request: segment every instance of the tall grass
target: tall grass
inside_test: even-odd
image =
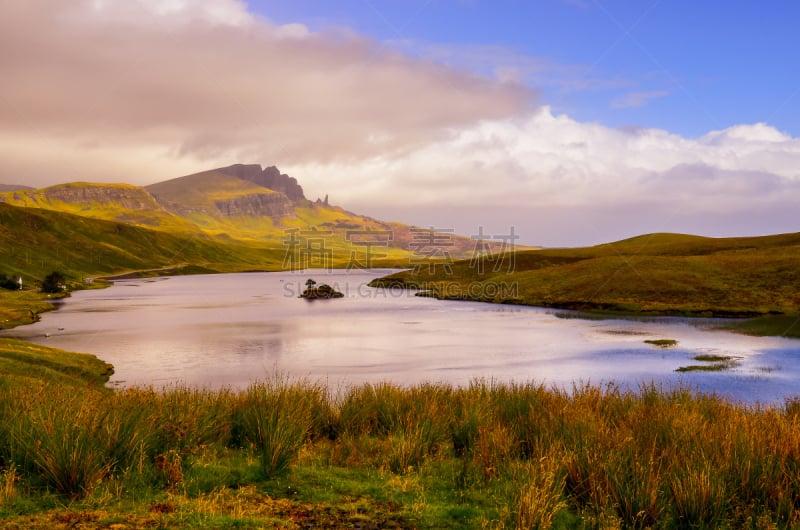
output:
[[[45,399],[44,394],[23,396],[19,394],[8,396],[15,412],[8,419],[9,423],[6,432],[10,460],[21,468],[38,477],[48,486],[65,495],[76,497],[91,491],[93,487],[109,474],[116,464],[106,435],[113,434],[113,422],[95,394],[89,396],[78,393],[53,390]]]
[[[216,475],[239,485],[244,480],[272,480],[311,460],[325,466],[372,470],[406,481],[427,476],[466,499],[486,494],[496,506],[497,527],[546,528],[565,518],[591,526],[612,522],[628,528],[694,527],[793,526],[800,524],[800,417],[795,400],[782,407],[745,407],[683,389],[666,389],[646,384],[636,391],[576,384],[570,391],[533,384],[501,385],[478,381],[466,387],[426,385],[405,388],[389,384],[363,385],[343,390],[335,399],[322,384],[276,378],[239,392],[176,388],[163,390],[133,389],[116,392],[68,389],[43,385],[28,387],[0,385],[0,495],[7,500],[24,486],[25,491],[51,490],[70,498],[84,497],[102,483],[121,483],[120,491],[140,485],[178,491],[185,482],[204,480],[204,487],[186,486],[193,491],[207,491]],[[225,468],[225,462],[255,462],[258,471]]]
[[[317,385],[306,383],[294,383],[278,378],[266,382],[252,385],[244,393],[237,397],[233,415],[234,441],[239,444],[250,444],[255,447],[259,455],[262,473],[268,477],[282,474],[289,466],[306,440],[314,435],[327,431],[330,424],[328,400],[325,391]]]

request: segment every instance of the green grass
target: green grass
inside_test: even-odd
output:
[[[37,320],[40,313],[53,310],[55,306],[47,300],[53,300],[46,295],[31,290],[15,291],[0,289],[0,329],[8,329],[21,325],[33,323]]]
[[[730,365],[727,363],[711,363],[713,364],[695,365],[690,365],[679,367],[674,371],[683,373],[688,372],[711,372],[724,371],[730,369]]]
[[[535,384],[500,385],[478,380],[465,388],[431,383],[404,388],[386,383],[334,390],[313,382],[278,377],[237,392],[174,387],[160,391],[144,388],[110,391],[93,384],[59,385],[32,378],[25,384],[0,383],[0,509],[2,524],[42,529],[53,526],[121,524],[136,527],[202,528],[347,527],[376,528],[556,528],[616,527],[685,528],[796,527],[800,522],[795,502],[800,496],[800,468],[795,454],[800,444],[797,400],[788,400],[785,407],[744,407],[682,388],[666,389],[650,384],[633,391],[577,385],[566,391]]]
[[[693,357],[694,360],[705,362],[725,362],[732,361],[736,359],[736,357],[730,356],[711,354],[701,354]]]
[[[63,271],[74,286],[83,285],[84,278],[109,275],[129,271],[194,265],[217,271],[274,270],[281,268],[284,250],[278,246],[260,245],[226,244],[202,238],[168,233],[116,222],[105,221],[53,211],[23,208],[0,204],[0,268],[7,274],[22,275],[25,285],[29,286],[53,270]]]
[[[656,346],[660,348],[667,348],[678,345],[678,341],[673,339],[648,339],[643,342],[649,344]]]
[[[739,362],[739,357],[711,354],[701,354],[693,357],[694,360],[709,364],[683,366],[676,369],[676,372],[692,372],[696,371],[711,372],[724,371],[738,366]]]
[[[0,338],[0,380],[5,384],[19,384],[26,385],[36,381],[43,381],[56,386],[83,385],[95,386],[104,384],[113,373],[113,367],[92,355],[68,352],[61,350],[37,345],[18,339]]]
[[[673,234],[652,234],[614,243],[583,248],[524,251],[454,263],[449,269],[424,267],[397,273],[377,281],[373,284],[427,289],[429,295],[439,298],[533,305],[594,312],[604,316],[623,315],[671,315],[715,317],[751,317],[766,315],[800,316],[800,299],[796,295],[800,285],[800,270],[796,265],[800,256],[800,233],[746,238],[706,238]],[[757,319],[751,323],[734,324],[732,328],[757,333],[796,335],[800,330],[792,319],[780,320]]]
[[[800,338],[800,315],[790,314],[792,315],[772,315],[727,323],[721,328],[731,330],[746,334],[757,336],[780,336],[794,338]]]
[[[0,193],[0,200],[12,205],[31,208],[39,208],[106,220],[138,225],[155,229],[185,234],[197,233],[197,227],[183,219],[168,212],[149,194],[141,187],[125,184],[72,182],[42,189]],[[72,201],[63,200],[73,195],[79,199]]]

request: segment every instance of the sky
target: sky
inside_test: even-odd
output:
[[[512,228],[524,244],[551,246],[594,244],[651,232],[684,232],[718,237],[800,231],[796,210],[800,200],[800,75],[794,35],[800,4],[780,0],[715,2],[674,0],[159,0],[0,0],[0,183],[41,187],[71,181],[120,182],[143,185],[234,163],[274,165],[299,180],[310,198],[329,196],[332,203],[374,217],[470,234],[507,235]]]

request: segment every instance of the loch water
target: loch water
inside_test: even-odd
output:
[[[800,394],[800,340],[774,337],[754,337],[713,329],[717,321],[674,318],[591,320],[559,317],[554,310],[521,306],[438,300],[415,296],[411,290],[368,288],[368,281],[391,272],[387,270],[313,271],[184,276],[120,281],[108,289],[74,292],[57,311],[45,313],[40,322],[0,333],[67,350],[94,354],[115,366],[110,386],[187,384],[210,388],[240,388],[278,374],[324,382],[329,387],[384,381],[405,385],[423,382],[443,382],[463,386],[476,379],[504,382],[534,382],[571,388],[573,384],[619,385],[630,389],[651,381],[668,388],[681,384],[703,392],[715,392],[737,402],[781,404],[785,398]],[[704,364],[693,359],[696,355],[717,355],[737,358],[731,369],[715,372],[675,372],[682,366]],[[308,301],[299,297],[308,278],[331,285],[346,295],[342,299]],[[664,349],[643,342],[654,339],[677,339],[677,346]]]

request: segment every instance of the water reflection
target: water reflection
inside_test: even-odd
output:
[[[545,309],[460,302],[441,302],[400,290],[367,288],[368,281],[388,271],[311,271],[303,274],[264,273],[174,277],[169,279],[124,281],[107,290],[77,292],[57,311],[46,314],[39,323],[2,333],[61,348],[92,353],[115,365],[114,382],[119,385],[182,383],[214,387],[241,387],[277,372],[323,379],[334,385],[386,380],[407,384],[434,380],[464,385],[479,377],[503,381],[537,381],[565,386],[577,381],[600,384],[611,381],[636,387],[645,380],[671,385],[685,384],[707,391],[716,391],[737,400],[778,402],[796,391],[800,377],[800,340],[749,337],[709,329],[714,322],[669,318],[628,321],[589,321],[559,318]],[[675,373],[678,367],[698,363],[692,357],[706,353],[742,358],[730,371]],[[347,296],[343,299],[308,302],[297,297],[309,276],[330,284]],[[678,346],[663,350],[644,343],[644,339],[678,339]]]

